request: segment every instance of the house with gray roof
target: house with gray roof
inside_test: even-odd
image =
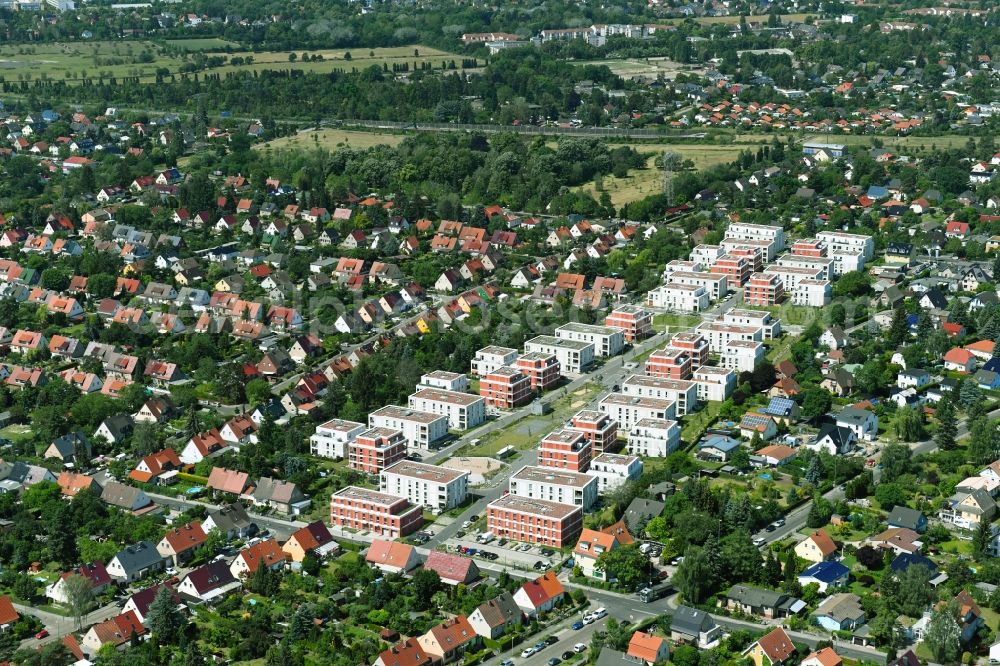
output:
[[[296,515],[309,506],[310,501],[297,487],[294,483],[269,477],[261,477],[252,496],[254,503],[259,506],[266,506],[286,515]]]
[[[166,561],[158,551],[156,545],[149,541],[141,541],[118,552],[109,562],[107,566],[108,574],[118,582],[130,583],[153,573],[164,570]]]
[[[634,534],[641,534],[647,524],[651,519],[660,515],[666,506],[664,502],[643,498],[634,498],[623,515],[623,519],[630,532]]]
[[[852,593],[837,593],[826,598],[819,606],[813,614],[818,624],[829,631],[846,631],[853,630],[862,625],[866,619],[865,613],[860,604],[860,597]]]
[[[476,608],[468,617],[469,623],[479,636],[495,640],[506,633],[510,629],[522,623],[524,618],[524,614],[509,591],[504,591],[495,598],[485,602]]]
[[[252,536],[259,531],[258,526],[250,519],[244,506],[239,503],[233,503],[208,512],[206,518],[202,524],[202,529],[207,533],[213,529],[219,530],[228,540],[238,538],[244,539]]]
[[[108,504],[132,512],[137,512],[147,508],[153,504],[151,499],[141,489],[114,481],[108,481],[101,491],[101,500]]]
[[[681,605],[675,611],[670,624],[671,640],[690,644],[702,649],[709,649],[714,646],[722,635],[722,629],[716,623],[710,614],[705,611]]]
[[[773,619],[787,617],[797,614],[806,607],[805,602],[784,593],[743,585],[733,585],[725,597],[726,608],[732,611],[739,611],[747,615],[753,615],[767,619]]]
[[[905,528],[920,533],[924,532],[927,527],[927,520],[925,515],[921,512],[905,506],[896,505],[892,509],[888,518],[888,524],[889,528]]]

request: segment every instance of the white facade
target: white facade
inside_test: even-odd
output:
[[[572,322],[558,327],[555,331],[555,336],[560,339],[592,344],[595,355],[602,357],[610,357],[621,353],[624,349],[624,332],[617,328],[601,325],[595,325]]]
[[[730,237],[726,237],[721,242],[720,247],[727,253],[737,250],[749,249],[754,250],[759,250],[764,261],[768,262],[773,261],[778,252],[783,248],[778,248],[778,244],[776,240],[755,239],[739,239]]]
[[[438,370],[422,375],[419,382],[419,386],[423,387],[436,388],[456,392],[465,392],[469,390],[469,383],[467,375],[441,370]]]
[[[874,258],[874,242],[871,236],[841,232],[821,232],[816,234],[817,239],[826,242],[828,249],[828,253],[832,256],[833,252],[844,251],[860,252],[866,261]]]
[[[832,286],[830,282],[826,280],[800,279],[792,291],[792,304],[797,305],[815,307],[824,307],[830,304],[832,297]]]
[[[760,342],[745,340],[732,340],[726,345],[720,357],[720,366],[738,372],[752,372],[764,357],[766,351],[764,345]]]
[[[690,260],[698,263],[702,265],[713,265],[717,259],[726,254],[727,250],[723,249],[720,245],[710,245],[702,244],[695,247],[690,254]]]
[[[725,324],[729,324],[749,326],[760,326],[763,330],[763,336],[765,340],[774,339],[779,337],[781,333],[781,329],[780,320],[775,319],[769,311],[765,310],[756,310],[740,308],[735,308],[724,313],[720,321]]]
[[[587,474],[545,467],[537,467],[524,466],[509,478],[509,494],[527,498],[543,500],[582,507],[585,512],[597,501],[599,490],[599,480]]]
[[[675,401],[667,399],[639,397],[622,393],[611,393],[600,402],[598,407],[599,411],[609,416],[618,422],[621,429],[630,431],[635,424],[644,419],[652,419],[673,420],[677,419],[677,407]]]
[[[482,377],[487,375],[502,367],[512,366],[518,355],[517,349],[495,346],[488,346],[477,351],[471,363],[471,370],[474,375]]]
[[[681,427],[676,420],[647,418],[638,421],[629,431],[627,443],[627,449],[630,454],[651,457],[665,457],[676,450],[680,444]]]
[[[728,294],[728,280],[727,276],[720,274],[705,272],[696,272],[682,271],[678,270],[672,272],[665,278],[668,283],[680,284],[703,287],[708,293],[711,300],[718,300]]]
[[[630,480],[636,480],[641,477],[643,470],[643,465],[638,456],[603,453],[593,459],[587,474],[597,478],[600,492],[606,492],[617,488]]]
[[[380,492],[406,498],[412,505],[425,507],[432,511],[443,512],[460,505],[465,502],[467,495],[469,472],[409,461],[400,461],[380,472]]]
[[[358,435],[368,429],[361,423],[338,419],[334,419],[319,426],[310,438],[310,446],[312,455],[328,458],[341,459],[346,458],[348,445],[354,441]]]
[[[825,269],[820,267],[805,267],[774,264],[766,267],[763,272],[767,274],[777,275],[782,281],[786,292],[794,292],[799,281],[804,279],[813,280],[822,280],[824,275]]]
[[[590,343],[563,339],[553,336],[541,335],[525,342],[524,348],[526,353],[539,352],[555,355],[562,370],[566,372],[581,373],[593,364],[595,352],[595,346]]]
[[[777,264],[782,266],[809,269],[814,270],[819,269],[823,271],[818,279],[825,280],[831,280],[834,276],[834,259],[829,257],[817,257],[794,254],[786,254],[778,259]]]
[[[779,226],[765,225],[737,222],[731,222],[726,231],[725,237],[738,240],[762,240],[774,242],[776,245],[776,251],[780,251],[784,249],[785,245],[785,237],[783,228]]]
[[[449,422],[446,416],[416,410],[400,406],[388,405],[377,410],[369,415],[369,428],[386,428],[402,431],[404,437],[407,441],[408,448],[428,449],[430,444],[448,435]]]
[[[861,251],[851,250],[843,250],[830,253],[834,261],[833,268],[834,276],[840,276],[853,271],[860,271],[864,269],[866,260],[864,255]]]
[[[729,397],[735,389],[737,384],[737,374],[734,370],[710,366],[702,366],[695,370],[693,376],[699,401],[723,401]]]
[[[408,405],[411,409],[446,416],[450,427],[460,431],[475,427],[484,422],[486,417],[485,399],[470,394],[434,388],[419,388],[416,392],[409,396]]]
[[[693,410],[698,404],[697,385],[692,381],[664,378],[650,377],[642,375],[631,375],[621,383],[621,392],[629,396],[644,397],[669,400],[676,403],[676,411],[678,415],[684,415]]]
[[[708,342],[710,350],[715,353],[723,353],[730,342],[734,340],[744,340],[762,342],[764,338],[764,331],[760,326],[728,324],[717,322],[707,322],[697,326],[696,331],[704,336]]]
[[[684,312],[700,312],[708,308],[710,304],[709,294],[703,286],[689,285],[672,282],[656,288],[648,292],[646,302],[648,306],[670,310]]]

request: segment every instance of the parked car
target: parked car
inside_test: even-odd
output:
[[[523,658],[531,657],[537,650],[533,647],[528,647],[522,651],[520,656]]]
[[[513,660],[508,658],[500,662],[500,666],[514,666],[514,662]]]
[[[558,642],[559,638],[553,635],[550,635],[546,637],[545,642],[546,644],[551,646]]]
[[[584,652],[587,648],[587,646],[583,643],[576,643],[573,648],[575,652],[579,653]]]
[[[550,657],[547,662],[548,666],[557,666],[561,663],[561,659],[558,657]]]
[[[570,627],[574,630],[579,630],[583,628],[584,626],[584,622],[580,621],[575,621]]]
[[[49,636],[49,632],[46,628],[41,630],[35,634],[35,638],[39,640],[43,639]]]
[[[575,653],[571,650],[566,650],[561,656],[562,660],[566,660],[569,659],[574,656]]]

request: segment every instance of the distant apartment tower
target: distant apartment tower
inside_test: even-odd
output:
[[[530,378],[518,369],[508,366],[502,366],[480,377],[479,389],[480,395],[485,401],[487,405],[500,409],[510,410],[523,405],[531,401],[533,396]]]
[[[540,393],[555,387],[558,383],[561,377],[559,361],[555,354],[540,352],[530,352],[522,355],[514,362],[514,366],[529,378],[532,391]]]
[[[358,435],[366,430],[365,424],[361,423],[339,419],[333,419],[318,426],[315,432],[310,438],[310,447],[312,455],[326,458],[343,459],[347,456],[347,448],[355,439]]]
[[[423,521],[422,507],[411,505],[405,498],[355,486],[349,486],[333,493],[330,504],[330,516],[331,524],[338,527],[371,532],[384,537],[397,538],[407,535],[419,529]]]
[[[592,446],[583,433],[576,430],[560,429],[552,432],[545,436],[539,445],[537,456],[538,465],[577,472],[584,472],[589,466],[592,455]]]
[[[388,467],[380,475],[380,488],[381,492],[406,498],[410,503],[438,512],[446,511],[462,504],[467,498],[469,472],[405,460]]]
[[[407,441],[402,431],[389,428],[371,428],[359,434],[349,446],[349,465],[352,469],[369,474],[378,474],[385,468],[405,459],[407,454]]]
[[[408,447],[427,450],[431,444],[447,436],[449,425],[447,416],[421,411],[402,406],[388,405],[369,414],[369,428],[387,428],[401,431],[407,443]]]
[[[795,288],[792,292],[791,302],[796,305],[815,307],[823,307],[830,304],[832,297],[832,286],[830,282],[826,280],[820,280],[804,279],[799,280]]]
[[[583,410],[572,416],[570,429],[582,433],[591,446],[593,456],[599,454],[610,448],[616,443],[618,436],[618,424],[611,417],[596,410]]]
[[[632,305],[620,305],[611,311],[605,320],[605,325],[623,331],[625,342],[631,344],[649,336],[653,333],[652,313],[638,306]]]

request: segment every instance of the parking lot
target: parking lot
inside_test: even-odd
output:
[[[499,539],[494,539],[490,544],[482,544],[477,542],[473,534],[469,534],[465,537],[448,539],[445,543],[446,548],[451,552],[462,552],[460,548],[472,549],[474,558],[480,558],[479,552],[484,551],[495,554],[497,558],[490,560],[497,563],[522,569],[533,569],[544,572],[544,568],[535,569],[536,563],[541,562],[553,568],[561,559],[558,551],[547,549],[553,555],[545,555],[542,547],[510,541],[501,544]]]

